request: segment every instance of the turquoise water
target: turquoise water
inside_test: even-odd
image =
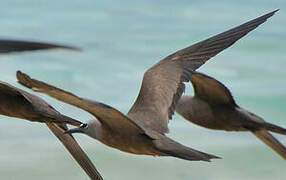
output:
[[[265,0],[217,1],[133,1],[129,0],[121,1],[73,1],[63,0],[59,1],[19,0],[1,2],[0,11],[1,23],[1,38],[18,38],[34,40],[42,40],[77,45],[85,50],[81,53],[62,51],[37,52],[20,54],[4,55],[0,57],[1,80],[20,87],[16,82],[15,74],[16,70],[21,70],[35,77],[74,92],[79,95],[107,103],[117,108],[123,112],[127,112],[137,96],[144,71],[165,56],[198,41],[276,9],[281,9],[275,16],[233,46],[206,63],[200,70],[216,78],[224,83],[231,89],[238,104],[263,117],[270,122],[286,127],[286,54],[286,0],[269,1]],[[160,179],[171,180],[175,179],[186,180],[242,180],[281,180],[285,179],[286,162],[249,133],[229,133],[204,129],[189,123],[176,115],[170,125],[170,137],[193,148],[221,156],[223,160],[216,160],[211,163],[197,162],[190,162],[169,157],[159,158],[127,154],[108,147],[88,137],[81,135],[75,136],[79,141],[106,180],[121,179]],[[31,180],[66,179],[88,179],[87,177],[62,146],[43,124],[29,122],[18,119],[1,116],[0,137],[0,179],[27,179]],[[45,96],[41,96],[63,113],[84,121],[93,118],[89,114]],[[285,145],[286,136],[276,135]],[[188,85],[187,94],[192,93],[192,88]]]

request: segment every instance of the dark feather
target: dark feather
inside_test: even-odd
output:
[[[95,167],[81,148],[72,136],[68,134],[64,134],[65,130],[67,130],[66,123],[74,125],[80,126],[82,123],[67,116],[65,116],[56,111],[53,107],[40,98],[8,84],[0,81],[0,114],[12,117],[15,117],[32,121],[41,122],[46,124],[55,135],[62,143],[72,155],[74,158],[80,165],[90,178],[94,180],[98,180],[102,179]]]
[[[64,134],[64,133],[67,129],[66,127],[57,125],[58,124],[50,123],[46,123],[46,124],[48,127],[53,133],[61,142],[71,154],[78,163],[87,174],[92,180],[101,180],[103,179],[98,171],[94,165],[85,153],[81,148],[80,146],[73,137],[72,135],[68,134]]]
[[[256,131],[251,132],[258,138],[271,148],[276,152],[284,159],[286,160],[286,147],[283,145],[274,137],[266,130],[260,130]]]
[[[144,132],[137,124],[117,110],[109,106],[99,102],[86,99],[79,97],[72,93],[61,89],[38,80],[30,78],[29,76],[19,71],[17,73],[17,78],[20,84],[39,92],[45,93],[59,100],[78,107],[83,109],[95,116],[102,124],[107,126],[111,128],[115,131],[122,131],[126,130],[126,132],[133,132],[136,134]],[[116,116],[118,118],[112,118]]]
[[[178,51],[162,60],[145,72],[139,94],[135,102],[128,113],[129,118],[136,120],[140,118],[140,123],[145,126],[159,132],[164,133],[168,132],[168,120],[172,118],[176,105],[180,98],[184,89],[182,82],[188,82],[193,71],[194,71],[202,65],[209,59],[230,46],[249,32],[264,22],[278,10],[276,10],[239,26],[188,47]]]
[[[4,39],[0,40],[0,53],[6,53],[17,52],[30,51],[48,49],[56,49],[54,48],[61,49],[66,49],[80,51],[80,49],[76,47],[63,45],[49,43],[41,42],[27,41],[13,40],[9,40]]]
[[[227,87],[223,84],[215,79],[202,73],[196,72],[194,72],[191,78],[191,82],[193,86],[195,96],[207,102],[212,105],[226,105],[230,106],[237,107],[236,103],[231,93]]]

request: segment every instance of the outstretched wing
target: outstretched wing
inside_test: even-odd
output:
[[[171,119],[175,109],[176,104],[184,91],[185,87],[183,83],[189,81],[192,73],[195,70],[205,63],[206,61],[231,45],[264,22],[276,12],[277,10],[253,20],[210,38],[178,51],[162,60],[149,69],[144,75],[140,91],[138,97],[128,114],[131,119],[140,120],[147,126],[152,129],[163,133],[168,132],[168,120]]]
[[[90,100],[85,99],[77,96],[71,93],[58,88],[38,80],[30,78],[29,76],[19,71],[18,70],[17,77],[19,83],[35,91],[47,94],[52,97],[64,102],[78,107],[94,115],[102,124],[111,128],[115,131],[120,131],[120,133],[124,133],[124,132],[137,134],[140,133],[144,133],[144,131],[134,122],[123,114],[117,110],[109,106],[102,103]]]
[[[19,89],[8,84],[9,83],[1,82],[0,80],[0,114],[13,117],[22,118],[30,120],[35,120],[42,121],[41,116],[44,117],[48,118],[58,114],[59,113],[55,110],[48,104],[44,101],[39,98]]]
[[[42,42],[26,41],[14,40],[0,39],[0,53],[9,53],[14,52],[31,51],[35,50],[52,49],[59,48],[64,49],[75,50],[79,51],[80,49],[76,47],[68,46],[64,45],[54,44]]]
[[[45,122],[50,129],[63,144],[68,150],[74,158],[80,165],[90,178],[94,180],[98,180],[102,179],[95,167],[81,148],[72,136],[68,134],[63,134],[67,129],[65,124],[64,126],[64,119],[68,118],[70,120],[74,120],[60,114],[42,100],[36,97],[10,85],[4,82],[0,82],[0,114],[3,115],[36,121]],[[60,118],[54,120],[61,124],[58,124],[50,122],[50,117],[56,118]],[[35,110],[37,107],[39,111]]]
[[[231,93],[227,87],[223,84],[217,80],[213,78],[202,73],[196,72],[194,72],[190,79],[192,83],[194,90],[194,92],[195,96],[207,102],[212,105],[222,105],[237,106],[233,97]]]
[[[67,130],[66,126],[61,126],[54,123],[46,123],[46,124],[48,127],[53,133],[61,142],[71,154],[73,157],[92,180],[101,180],[103,179],[98,171],[94,165],[85,153],[81,148],[80,146],[73,137],[73,136],[69,134],[65,134],[63,133]]]
[[[32,121],[43,122],[66,123],[76,126],[79,126],[83,123],[67,116],[62,115],[51,106],[42,99],[38,97],[27,92],[12,86],[7,83],[0,81],[0,114],[12,117],[16,117]]]

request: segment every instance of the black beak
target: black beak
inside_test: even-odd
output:
[[[66,134],[79,133],[83,133],[83,130],[80,128],[75,128],[67,130],[63,133]]]
[[[85,130],[88,126],[88,125],[84,123],[79,126],[81,127],[70,129],[65,131],[64,134],[80,133],[84,133],[84,128]]]

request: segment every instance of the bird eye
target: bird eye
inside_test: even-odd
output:
[[[87,127],[88,129],[88,124],[84,123],[83,122],[80,126],[80,128],[86,129]]]

